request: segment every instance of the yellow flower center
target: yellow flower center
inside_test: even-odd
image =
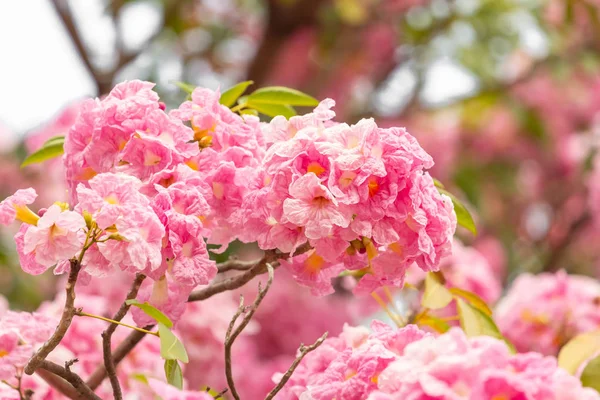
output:
[[[14,206],[16,213],[16,219],[22,222],[32,225],[37,225],[37,221],[41,218],[26,206],[22,205],[23,206]]]
[[[307,173],[313,173],[317,176],[319,176],[323,174],[326,170],[321,164],[315,161],[309,164],[307,168]]]
[[[315,274],[319,272],[325,265],[326,264],[324,259],[320,256],[314,252],[307,258],[307,259],[304,264],[305,264],[305,270],[311,274]]]

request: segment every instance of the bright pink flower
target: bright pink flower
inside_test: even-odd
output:
[[[31,213],[26,206],[33,203],[37,197],[37,192],[32,188],[27,189],[20,189],[13,195],[0,202],[0,225],[10,225],[17,217],[28,215]],[[29,224],[29,219],[26,218]]]
[[[183,285],[191,286],[206,285],[217,275],[217,269],[214,261],[210,260],[204,241],[200,233],[200,225],[186,219],[180,217],[170,219],[169,226],[169,239],[174,257],[172,261],[170,272],[174,279]]]
[[[150,208],[135,207],[128,210],[127,214],[120,217],[115,224],[118,234],[125,238],[125,240],[108,240],[107,242],[98,244],[99,249],[102,254],[114,267],[133,272],[151,273],[162,265],[162,256],[163,238],[165,234],[165,228],[156,215]]]
[[[373,334],[349,336],[347,330],[338,338],[329,339],[319,348],[305,357],[288,384],[279,395],[278,399],[358,399],[381,400],[434,399],[470,400],[490,399],[553,400],[600,399],[600,394],[589,388],[583,388],[577,379],[558,367],[555,359],[534,353],[512,355],[502,340],[484,336],[469,339],[458,327],[438,336],[430,336],[411,325],[397,330],[376,322],[372,326]]]
[[[84,219],[80,214],[72,211],[63,211],[59,205],[52,205],[39,220],[36,226],[29,226],[24,235],[24,245],[23,249],[24,255],[29,254],[35,254],[35,258],[36,262],[43,266],[50,267],[60,261],[73,257],[82,249],[85,235],[81,235],[86,226]]]
[[[313,173],[308,173],[300,178],[290,186],[290,194],[291,198],[285,200],[283,206],[284,210],[283,221],[288,221],[296,225],[304,227],[306,237],[310,239],[316,239],[327,237],[332,231],[334,226],[345,227],[349,225],[351,216],[349,211],[342,206],[340,207],[337,201],[326,187],[321,184],[319,178]]]
[[[156,395],[163,399],[176,400],[211,400],[215,398],[205,390],[195,391],[184,390],[180,390],[173,386],[169,384],[152,378],[148,380],[150,386]]]
[[[127,215],[130,208],[137,207],[145,207],[149,205],[149,200],[139,192],[141,185],[141,181],[134,177],[123,173],[104,173],[96,176],[88,182],[89,188],[80,183],[77,188],[78,203],[75,208],[78,213],[89,212],[97,223],[99,228],[105,229],[115,224],[119,216]]]
[[[149,279],[145,280],[138,294],[137,299],[142,302],[147,301],[167,315],[176,324],[182,316],[186,308],[186,302],[189,294],[193,288],[193,286],[182,285],[168,278],[168,275],[153,281]],[[150,317],[141,310],[137,308],[132,309],[132,315],[134,320],[138,326],[144,326],[155,323],[155,320]]]
[[[519,275],[506,295],[498,304],[495,315],[499,327],[505,336],[514,343],[515,347],[520,351],[536,351],[544,354],[555,355],[563,344],[577,334],[598,329],[600,325],[600,310],[597,305],[597,300],[600,295],[600,284],[595,280],[588,277],[572,275],[568,275],[563,271],[554,274],[546,273],[537,275],[525,274]]]
[[[289,260],[281,260],[281,264],[287,268],[298,283],[311,288],[311,291],[314,295],[321,296],[333,293],[334,291],[331,281],[331,279],[337,276],[343,269],[343,265],[339,263],[329,263],[314,251],[311,251],[294,257]]]

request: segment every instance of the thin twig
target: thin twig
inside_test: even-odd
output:
[[[307,354],[313,351],[317,348],[324,342],[327,337],[328,333],[326,331],[316,342],[309,346],[305,346],[302,344],[299,349],[299,354],[285,374],[283,376],[279,382],[269,393],[264,400],[269,400],[273,399],[278,392],[282,389],[291,377],[294,372],[300,363]]]
[[[145,334],[149,334],[153,335],[158,336],[158,333],[141,328],[128,324],[108,318],[93,314],[90,314],[82,311],[82,307],[75,310],[75,315],[84,317],[88,317],[101,320],[107,322],[108,322],[112,325],[120,325],[128,328],[134,330],[139,331]]]
[[[117,324],[110,324],[106,330],[102,333],[103,343],[103,352],[104,364],[113,390],[114,400],[122,400],[123,396],[119,381],[116,372],[116,367],[112,357],[111,338],[117,327]],[[137,295],[141,285],[145,278],[144,274],[137,274],[129,292],[127,295],[126,300],[135,299]],[[130,309],[130,304],[129,306],[125,300],[112,319],[118,322],[122,320]]]
[[[119,364],[140,341],[145,337],[145,333],[138,331],[132,331],[116,348],[112,356],[115,366]],[[87,383],[90,388],[94,390],[98,387],[107,376],[107,372],[103,363],[89,376]],[[154,325],[150,325],[143,327],[146,331],[152,329]]]
[[[192,292],[188,299],[189,302],[204,300],[222,292],[239,288],[260,274],[267,272],[266,264],[269,263],[274,268],[278,265],[277,260],[289,258],[290,253],[280,253],[274,250],[270,250],[259,260],[252,263],[252,267],[243,273],[221,281],[213,283],[205,288]],[[126,357],[144,337],[145,333],[136,330],[130,333],[124,341],[119,344],[113,353],[114,364],[116,365]],[[88,385],[93,389],[97,388],[107,376],[105,366],[100,364],[87,381]],[[300,255],[312,249],[309,243],[305,243],[294,252],[293,256]],[[154,325],[150,325],[143,328],[146,330],[152,329]]]
[[[36,374],[40,377],[53,388],[68,398],[74,400],[79,400],[80,396],[76,389],[67,381],[63,378],[41,367],[36,370]]]
[[[77,359],[66,362],[64,367],[47,360],[42,360],[39,364],[39,368],[58,376],[70,383],[80,396],[74,399],[84,399],[101,400],[101,398],[96,395],[90,387],[86,385],[84,381],[76,374],[71,371],[70,368],[73,363],[77,361]]]
[[[290,253],[280,253],[274,250],[268,250],[261,259],[255,262],[253,266],[243,273],[214,283],[202,289],[192,292],[188,298],[188,302],[204,300],[211,297],[216,294],[226,291],[237,289],[244,285],[258,275],[267,272],[266,264],[271,264],[274,268],[277,266],[274,262],[280,259],[285,259],[290,257]],[[295,251],[294,256],[302,254],[311,249],[311,245],[307,242]]]
[[[253,304],[249,307],[244,306],[244,300],[243,296],[240,296],[240,304],[228,327],[225,340],[225,371],[228,384],[231,394],[236,400],[241,400],[235,386],[232,371],[232,364],[231,353],[233,344],[238,336],[239,336],[248,324],[264,298],[272,284],[274,275],[274,268],[269,264],[267,264],[267,268],[269,276],[267,283],[263,290],[259,281],[258,294]],[[243,319],[237,328],[234,329],[237,319],[243,314],[245,314]]]
[[[75,313],[74,303],[75,301],[75,287],[81,266],[80,260],[71,260],[69,275],[66,285],[66,296],[64,309],[59,323],[54,333],[34,355],[30,359],[24,369],[24,372],[29,375],[33,374],[40,364],[59,344],[65,335],[71,323]]]
[[[218,271],[220,273],[222,273],[233,270],[242,271],[246,271],[250,269],[256,265],[256,261],[242,261],[232,257],[224,262],[217,265]]]

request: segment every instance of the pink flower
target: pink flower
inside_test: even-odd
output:
[[[156,379],[149,379],[148,381],[150,386],[156,395],[163,399],[176,400],[210,400],[214,399],[213,396],[206,391],[202,390],[198,391],[180,390],[173,386],[167,383],[160,381]]]
[[[314,295],[321,296],[333,293],[334,291],[331,281],[331,279],[337,276],[343,269],[343,265],[339,263],[329,263],[313,250],[295,257],[290,260],[281,260],[281,264],[287,268],[298,283],[311,288],[311,291]]]
[[[19,219],[26,223],[35,224],[38,218],[33,212],[27,208],[27,205],[33,203],[37,197],[37,192],[32,188],[27,189],[20,189],[13,195],[0,202],[0,225],[10,225],[15,219]]]
[[[24,235],[24,245],[23,250],[24,254],[35,254],[35,261],[41,265],[49,267],[60,261],[68,259],[74,256],[82,249],[84,241],[83,231],[86,226],[84,219],[80,214],[72,211],[63,211],[59,205],[52,205],[39,220],[36,226],[29,226]]]
[[[313,173],[308,173],[300,178],[290,186],[290,194],[291,198],[285,200],[283,206],[284,212],[283,217],[283,221],[288,221],[296,225],[304,227],[306,237],[310,239],[318,239],[328,236],[332,231],[334,226],[345,227],[349,225],[351,216],[349,210],[339,206],[337,201],[326,187],[321,184],[317,176]]]
[[[200,225],[186,219],[180,217],[171,219],[169,223],[169,239],[174,257],[170,271],[172,276],[183,285],[191,286],[206,285],[217,275],[217,269],[214,261],[210,260],[204,241],[200,233]]]
[[[98,247],[101,253],[114,267],[133,272],[143,272],[147,274],[151,273],[160,267],[162,263],[162,256],[163,238],[165,234],[165,228],[156,215],[150,208],[135,207],[128,210],[127,214],[119,217],[115,225],[118,233],[126,240],[109,240],[104,243],[99,243]]]
[[[582,276],[568,275],[563,271],[554,274],[546,273],[537,275],[525,274],[519,275],[506,295],[498,304],[495,315],[499,327],[505,336],[512,342],[519,351],[537,351],[543,354],[553,355],[557,354],[560,347],[577,334],[598,329],[600,325],[600,310],[597,304],[597,300],[600,295],[600,284],[594,279]]]
[[[600,395],[592,389],[582,387],[579,381],[557,366],[556,359],[535,353],[511,354],[502,340],[484,336],[469,339],[458,327],[438,336],[431,336],[410,325],[398,330],[384,327],[381,323],[373,322],[371,334],[353,338],[346,329],[340,338],[329,339],[320,347],[307,355],[278,398],[283,399],[354,399],[385,400],[426,399],[492,399],[553,400],[600,399]]]

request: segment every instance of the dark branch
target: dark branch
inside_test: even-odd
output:
[[[71,260],[69,276],[66,285],[66,296],[64,309],[59,323],[54,333],[34,355],[30,359],[24,369],[24,372],[29,375],[33,374],[41,363],[59,344],[65,335],[70,326],[75,313],[75,309],[74,304],[76,295],[75,290],[76,281],[81,267],[80,262],[76,260]]]
[[[102,333],[103,343],[103,352],[104,364],[113,390],[114,400],[122,400],[123,396],[119,381],[116,372],[116,367],[112,356],[111,339],[118,325],[114,324],[110,324],[106,330]],[[135,279],[129,292],[127,295],[126,300],[135,299],[145,276],[141,274],[137,274]],[[130,305],[124,302],[116,313],[112,319],[116,321],[121,321],[130,309]]]
[[[278,392],[282,389],[291,377],[293,373],[296,369],[305,356],[309,353],[313,351],[321,345],[327,337],[328,333],[326,332],[314,343],[307,347],[302,344],[299,349],[299,354],[285,374],[283,376],[277,385],[269,393],[264,400],[269,400],[273,399]]]
[[[249,307],[244,306],[244,301],[243,296],[240,296],[240,304],[228,327],[225,340],[225,369],[228,385],[232,395],[235,400],[241,400],[236,390],[232,372],[232,366],[231,353],[233,344],[238,336],[239,336],[248,324],[262,301],[266,295],[273,281],[274,273],[274,269],[267,263],[267,268],[269,276],[267,283],[263,290],[259,281],[258,294],[253,304]],[[243,314],[245,314],[243,319],[239,326],[234,329],[237,319]]]
[[[267,264],[272,265],[274,269],[277,265],[277,260],[289,258],[290,253],[280,253],[274,250],[268,250],[260,260],[252,262],[252,267],[243,273],[235,276],[212,284],[204,288],[194,292],[189,296],[188,301],[197,301],[204,300],[222,292],[239,288],[260,274],[267,272]],[[115,365],[118,365],[137,344],[144,338],[145,334],[139,331],[132,331],[123,342],[120,343],[113,353],[113,360]],[[97,388],[107,376],[105,365],[100,365],[92,374],[86,383],[93,389]],[[305,243],[295,251],[294,256],[302,254],[311,249],[310,243]],[[143,328],[147,330],[152,329],[153,325],[150,325]],[[235,261],[239,265],[244,265],[247,262]]]
[[[188,298],[189,302],[204,300],[211,297],[216,294],[227,291],[239,288],[251,280],[258,275],[267,272],[267,263],[276,268],[275,262],[280,259],[285,259],[290,257],[290,253],[280,253],[274,250],[268,250],[261,259],[255,262],[243,273],[214,283],[202,289],[192,292]],[[311,249],[311,245],[307,242],[296,250],[295,255],[300,255]],[[239,261],[237,263],[243,263]]]
[[[74,397],[77,399],[84,399],[101,400],[101,398],[96,395],[90,387],[86,385],[84,381],[76,374],[71,371],[70,366],[78,360],[77,359],[66,362],[64,368],[59,365],[47,360],[42,360],[39,365],[40,368],[60,377],[71,384],[80,397]]]

